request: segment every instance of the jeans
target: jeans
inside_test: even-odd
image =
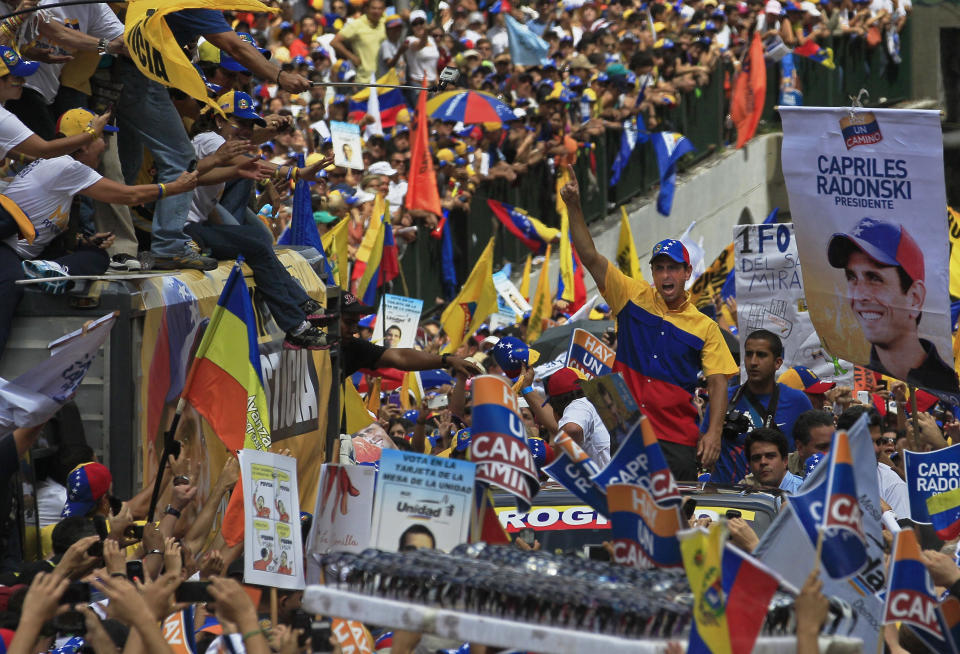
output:
[[[224,191],[218,203],[235,217],[240,224],[244,223],[242,216],[249,207],[250,201],[254,186],[254,181],[246,178],[240,178],[227,181],[225,185]]]
[[[244,225],[257,228],[252,231],[268,246],[272,248],[274,244],[274,238],[272,233],[268,227],[248,208],[243,207],[237,214],[233,214],[226,208],[222,204],[218,204],[215,208],[223,225]]]
[[[133,184],[141,166],[143,145],[151,151],[157,171],[157,182],[167,183],[176,179],[196,156],[194,149],[165,87],[145,77],[132,62],[119,57],[113,65],[114,79],[124,85],[117,104],[118,142],[121,163],[126,183]],[[184,254],[187,240],[184,228],[192,197],[190,192],[163,198],[156,202],[154,210],[151,251],[159,257],[171,257]]]
[[[6,244],[0,243],[0,355],[2,355],[10,335],[12,321],[18,305],[24,293],[23,287],[15,285],[15,281],[25,278],[22,268],[22,260],[18,254]],[[109,257],[105,249],[82,248],[53,260],[67,267],[71,275],[101,275],[108,269]]]
[[[265,243],[258,227],[251,225],[216,225],[191,223],[186,226],[186,232],[204,248],[209,248],[216,259],[234,259],[241,254],[252,270],[257,287],[281,331],[288,332],[298,326],[305,320],[305,312],[299,306],[311,298],[279,261],[271,245]]]

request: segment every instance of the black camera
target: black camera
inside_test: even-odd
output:
[[[750,431],[753,425],[751,420],[748,414],[732,407],[727,413],[725,417],[722,429],[722,439],[736,440],[740,434],[746,433]]]

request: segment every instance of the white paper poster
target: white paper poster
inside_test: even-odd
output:
[[[397,450],[382,450],[375,497],[373,523],[374,546],[382,550],[397,551],[404,536],[411,528],[422,532],[425,528],[433,538],[436,550],[449,551],[459,544],[467,542],[474,488],[475,464],[468,461],[433,456]]]
[[[955,394],[960,391],[953,363],[948,287],[948,233],[940,117],[937,111],[909,110],[781,107],[784,133],[782,159],[810,316],[823,343],[831,353],[871,369],[920,386]]]
[[[356,170],[364,170],[362,155],[362,142],[358,125],[343,122],[331,121],[330,125],[331,131],[331,137],[334,149],[334,165],[341,167],[350,168]]]
[[[533,309],[510,279],[506,271],[502,270],[493,274],[493,280],[499,296],[504,300],[505,304],[511,308],[515,313],[521,316]]]
[[[372,466],[323,464],[313,517],[313,525],[307,541],[307,552],[311,555],[321,555],[333,551],[361,552],[369,546],[376,473]]]
[[[245,512],[244,557],[244,582],[253,584],[289,589],[304,589],[304,566],[300,522],[300,511],[295,458],[251,449],[242,449],[239,453]]]
[[[372,342],[388,348],[395,347],[410,348],[414,345],[424,300],[395,295],[385,294],[380,304],[374,328]]]
[[[853,364],[839,360],[835,366],[833,359],[822,345],[811,321],[806,301],[793,223],[738,226],[734,231],[738,336],[742,353],[747,336],[755,330],[766,329],[779,336],[784,346],[783,362],[776,375],[782,374],[791,367],[799,365],[810,369],[823,379],[853,386]],[[741,379],[746,380],[745,368],[741,366]]]

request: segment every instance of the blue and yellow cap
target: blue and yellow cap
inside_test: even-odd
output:
[[[21,77],[26,77],[35,73],[39,65],[39,62],[24,60],[15,49],[5,46],[0,46],[0,77],[10,74]]]
[[[217,104],[226,114],[235,116],[244,119],[253,120],[259,127],[266,127],[266,122],[253,108],[253,100],[248,94],[238,91],[229,91],[218,98]]]

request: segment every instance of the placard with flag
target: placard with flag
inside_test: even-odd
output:
[[[665,216],[669,216],[672,208],[676,179],[676,166],[679,159],[686,154],[695,150],[693,144],[681,134],[666,131],[653,133],[652,140],[660,177],[660,186],[657,199],[657,211]]]
[[[838,430],[834,435],[828,459],[828,478],[817,486],[801,494],[787,497],[790,504],[808,536],[815,543],[822,538],[822,552],[821,559],[824,569],[833,578],[849,577],[859,572],[868,563],[866,539],[862,522],[862,514],[858,499],[853,463],[847,432]]]
[[[905,475],[910,503],[910,514],[913,521],[932,524],[939,538],[946,541],[956,538],[960,533],[960,444],[955,444],[949,447],[930,452],[920,453],[904,450]]]
[[[577,497],[599,513],[609,518],[607,499],[604,490],[591,480],[589,470],[580,462],[576,460],[565,450],[561,450],[550,464],[543,467],[542,471],[548,475]]]
[[[545,253],[547,245],[559,239],[560,231],[555,228],[549,227],[537,219],[531,216],[523,209],[492,199],[488,199],[487,203],[493,213],[509,232],[515,236],[529,249],[536,255],[541,255]]]
[[[944,621],[929,573],[921,557],[921,549],[913,528],[905,528],[896,534],[893,549],[884,610],[884,624],[903,623],[923,634],[924,640],[931,639],[942,645],[934,651],[949,651],[948,638],[948,630]]]

